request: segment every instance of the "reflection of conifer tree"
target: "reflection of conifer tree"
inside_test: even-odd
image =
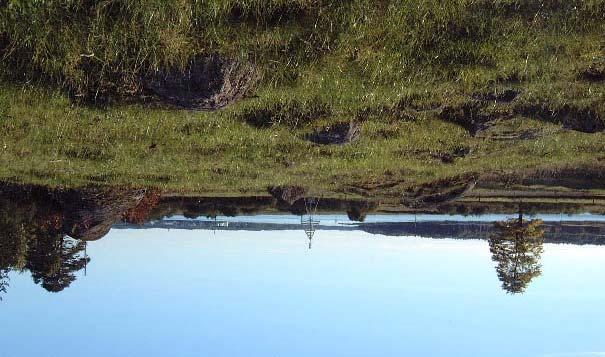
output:
[[[518,218],[495,223],[495,227],[496,231],[489,240],[490,250],[492,254],[492,258],[497,264],[496,270],[499,278],[502,283],[502,288],[509,293],[515,294],[524,292],[527,286],[533,278],[541,274],[541,267],[539,263],[540,257],[543,250],[544,235],[543,224],[541,220],[524,221],[521,211]]]
[[[28,261],[26,267],[31,272],[33,279],[36,284],[41,284],[47,291],[54,292],[59,292],[66,288],[76,279],[75,273],[85,267],[90,259],[84,255],[85,242],[77,240],[57,234],[52,234],[40,236],[32,240],[28,253]]]

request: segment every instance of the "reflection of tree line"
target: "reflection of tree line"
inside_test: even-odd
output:
[[[60,292],[69,286],[76,278],[77,272],[82,270],[90,260],[85,252],[87,241],[101,239],[116,221],[123,220],[134,223],[143,221],[150,210],[157,202],[157,193],[137,190],[92,189],[80,190],[54,190],[33,186],[0,185],[0,296],[5,293],[9,285],[9,272],[24,272],[29,271],[34,282],[50,292]]]
[[[90,259],[85,255],[86,242],[77,240],[63,234],[51,226],[45,225],[29,227],[22,222],[9,222],[6,215],[0,214],[0,230],[3,234],[0,238],[0,295],[6,292],[8,285],[8,272],[13,271],[21,272],[29,271],[35,283],[52,292],[59,292],[69,286],[76,278],[76,273],[84,268]],[[504,290],[510,293],[523,293],[533,278],[541,274],[540,257],[543,250],[544,234],[541,220],[527,221],[520,214],[519,218],[495,223],[496,231],[489,240],[490,251],[493,259],[497,264],[496,271]]]
[[[533,278],[541,275],[540,257],[543,251],[544,235],[544,222],[540,220],[524,221],[521,207],[519,207],[519,218],[494,223],[495,232],[489,237],[489,245],[493,261],[497,263],[496,270],[499,279],[502,283],[502,289],[511,294],[523,293]],[[311,241],[315,232],[313,225],[315,212],[310,212],[307,206],[306,213],[308,218],[304,220],[301,214],[301,224],[309,240],[309,249],[311,249]],[[350,219],[363,222],[365,218],[366,206],[351,206],[347,212]],[[319,224],[318,220],[315,225]]]
[[[7,291],[9,271],[30,272],[35,283],[52,292],[62,291],[76,279],[76,273],[85,267],[89,260],[85,253],[86,241],[98,239],[105,235],[113,224],[120,220],[136,223],[144,223],[158,204],[159,200],[157,193],[142,193],[138,191],[122,192],[77,192],[69,191],[60,193],[33,190],[24,192],[18,191],[13,195],[0,195],[0,296]],[[540,259],[544,238],[543,221],[526,221],[521,213],[517,219],[495,223],[495,232],[488,240],[493,260],[497,263],[496,270],[504,290],[511,293],[522,293],[534,277],[541,274]],[[345,207],[350,220],[363,221],[367,212],[375,208],[367,204],[347,202]],[[211,207],[197,202],[195,211],[203,211]],[[308,213],[304,203],[298,211]],[[324,205],[336,205],[336,203],[322,201]],[[295,203],[290,209],[299,207]]]
[[[489,237],[489,245],[493,261],[497,263],[496,270],[498,278],[502,284],[502,289],[511,294],[523,293],[533,278],[541,275],[540,257],[543,251],[544,235],[544,222],[540,220],[524,220],[521,207],[519,207],[519,214],[518,218],[505,221],[499,221],[494,223],[495,232]],[[350,219],[363,222],[368,208],[360,205],[351,207],[346,211]],[[309,250],[311,247],[311,239],[313,238],[314,228],[311,233],[309,222],[313,222],[313,216],[307,208],[306,213],[309,218],[305,221],[301,218],[301,224],[309,239]]]

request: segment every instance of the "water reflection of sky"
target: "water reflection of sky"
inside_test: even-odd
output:
[[[368,215],[364,221],[366,223],[420,222],[442,221],[463,222],[488,222],[501,221],[511,219],[518,217],[518,213],[512,213],[510,214],[459,215],[435,214],[378,214]],[[300,216],[285,213],[283,214],[269,214],[249,215],[232,217],[220,216],[215,217],[217,221],[241,222],[251,222],[281,224],[287,223],[292,224],[300,223]],[[594,222],[605,222],[605,215],[601,215],[587,213],[583,214],[527,214],[523,216],[527,219],[541,219],[546,222],[556,222],[560,221],[575,222],[589,221]],[[320,220],[322,225],[342,225],[355,224],[344,214],[317,214],[316,217]],[[168,217],[172,220],[191,220],[181,215]],[[200,217],[193,220],[208,221],[213,221],[214,219],[204,217]]]
[[[60,294],[50,294],[32,283],[28,274],[12,275],[10,290],[0,308],[3,327],[0,356],[404,356],[583,356],[588,352],[605,351],[605,341],[602,337],[605,264],[605,247],[546,244],[542,258],[543,274],[534,280],[523,295],[508,295],[501,290],[486,241],[375,237],[363,232],[317,232],[312,250],[308,251],[306,237],[302,231],[244,232],[147,229],[143,230],[113,230],[104,239],[88,244],[88,253],[92,258],[85,277],[81,277]]]

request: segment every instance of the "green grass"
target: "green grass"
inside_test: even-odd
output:
[[[302,184],[330,194],[357,192],[351,188],[391,182],[393,194],[413,185],[464,174],[548,168],[601,165],[605,148],[604,133],[587,134],[562,129],[560,116],[519,112],[523,108],[544,107],[546,113],[568,110],[581,121],[588,110],[600,121],[605,119],[605,81],[588,81],[580,75],[591,65],[605,63],[605,0],[446,0],[337,1],[321,0],[101,0],[40,1],[0,0],[0,178],[48,184],[82,185],[92,183],[151,185],[173,190],[235,193],[258,192],[273,184]],[[161,68],[185,66],[192,57],[215,53],[253,64],[263,77],[253,96],[218,112],[195,112],[124,102],[140,90],[140,77]],[[513,103],[488,105],[479,110],[500,119],[484,135],[476,137],[440,113],[441,108],[464,108],[477,95],[506,89],[518,90],[521,94]],[[363,122],[361,140],[348,146],[316,146],[304,140],[304,134],[325,124],[352,120]],[[471,148],[471,155],[443,164],[438,155]],[[538,133],[530,139],[494,140],[495,135],[512,133]],[[507,120],[497,114],[503,111],[513,113]]]
[[[456,81],[456,89],[476,89],[507,80],[540,81],[573,77],[577,74],[574,65],[584,65],[603,55],[605,0],[446,0],[387,0],[381,1],[359,0],[336,1],[324,0],[105,0],[94,2],[86,0],[55,1],[3,0],[4,6],[0,8],[0,47],[5,77],[56,83],[77,94],[118,94],[136,90],[136,77],[162,67],[184,65],[192,56],[217,52],[223,55],[252,62],[262,70],[266,85],[277,87],[283,85],[310,86],[322,78],[353,77],[356,84],[365,88],[385,86],[396,93],[411,86]]]
[[[558,125],[525,118],[506,121],[491,128],[489,133],[512,128],[517,131],[532,130],[539,133],[538,138],[527,140],[516,139],[501,141],[483,137],[472,137],[460,126],[427,116],[414,121],[388,120],[380,115],[364,122],[360,141],[344,146],[317,146],[303,139],[315,122],[294,129],[284,124],[259,129],[241,121],[240,116],[250,104],[242,103],[222,112],[200,112],[150,109],[140,105],[117,106],[110,109],[96,109],[76,106],[58,92],[40,89],[7,87],[0,90],[0,104],[2,108],[0,152],[0,178],[24,182],[76,186],[93,183],[152,186],[175,191],[234,194],[248,194],[265,192],[267,186],[277,184],[297,184],[309,187],[315,192],[330,195],[355,194],[354,188],[393,183],[393,190],[401,191],[407,187],[471,172],[520,171],[537,167],[596,165],[605,158],[605,139],[605,133],[589,134],[565,130]],[[471,155],[444,164],[438,154],[455,152],[461,148],[472,148]]]

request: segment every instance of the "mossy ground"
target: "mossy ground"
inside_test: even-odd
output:
[[[34,6],[25,1],[7,0],[0,13],[0,58],[2,62],[0,100],[0,179],[73,186],[94,183],[159,186],[170,190],[240,194],[264,191],[269,184],[299,184],[330,194],[356,193],[359,187],[394,193],[419,184],[469,173],[518,172],[533,168],[598,167],[605,161],[605,133],[584,133],[563,128],[563,111],[575,121],[589,120],[604,121],[605,85],[598,72],[605,60],[605,1],[552,1],[524,0],[432,1],[428,0],[368,1],[361,0],[339,1],[275,0],[185,1],[127,0],[48,2]],[[160,67],[183,66],[191,57],[214,53],[254,64],[263,77],[253,96],[218,112],[196,112],[139,103],[128,96],[139,91],[137,78]],[[360,140],[345,146],[318,146],[304,140],[304,134],[324,125],[355,120],[363,123]],[[507,90],[519,92],[513,103],[481,103],[480,114],[489,117],[491,123],[475,137],[457,117],[443,116],[443,107],[472,116],[477,96]],[[588,68],[596,68],[596,76],[585,76]]]

